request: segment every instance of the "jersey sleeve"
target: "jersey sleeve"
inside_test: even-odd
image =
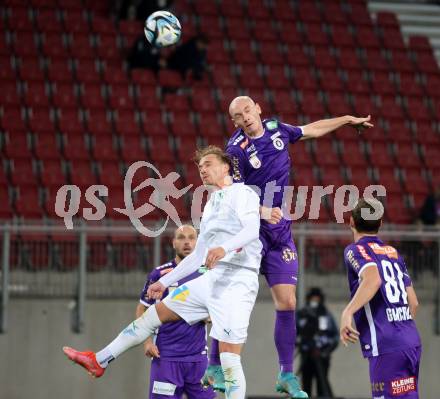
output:
[[[281,123],[281,124],[283,128],[287,133],[289,138],[289,143],[293,144],[303,137],[302,127],[294,126],[289,124],[283,123]]]
[[[349,268],[359,276],[361,276],[362,273],[367,267],[374,266],[378,267],[375,261],[368,253],[366,249],[363,245],[352,245],[347,247],[344,253],[344,260],[347,267]]]
[[[251,219],[255,219],[260,221],[260,212],[259,214],[260,206],[260,200],[256,192],[249,186],[244,185],[242,189],[243,193],[236,197],[235,206],[234,206],[238,217],[243,224],[244,224]]]
[[[246,159],[242,151],[238,146],[231,145],[226,148],[226,153],[230,156],[232,165],[231,175],[234,182],[245,182],[245,163]]]
[[[153,270],[148,276],[146,280],[145,284],[140,295],[139,302],[145,306],[148,307],[152,305],[156,302],[154,299],[149,299],[147,296],[147,291],[150,285],[154,283],[159,280],[161,274],[156,271],[158,270]]]
[[[406,264],[404,260],[400,255],[399,257],[399,263],[401,267],[401,270],[403,274],[403,280],[405,287],[408,287],[412,285],[412,280],[408,272]]]

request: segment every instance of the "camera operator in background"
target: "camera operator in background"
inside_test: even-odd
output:
[[[301,357],[301,369],[303,389],[311,395],[313,380],[316,379],[317,393],[319,397],[333,397],[332,390],[328,378],[331,354],[337,346],[339,341],[339,332],[334,317],[328,310],[325,305],[325,298],[323,293],[320,288],[314,287],[309,290],[306,299],[306,306],[299,310],[297,317],[297,343]]]

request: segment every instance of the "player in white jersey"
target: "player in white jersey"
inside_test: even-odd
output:
[[[163,323],[182,320],[192,324],[210,317],[212,323],[211,336],[219,341],[221,364],[225,377],[226,399],[245,399],[246,383],[241,363],[241,350],[246,339],[250,316],[258,291],[258,273],[260,265],[262,245],[259,239],[260,216],[259,211],[259,197],[251,188],[241,183],[232,184],[232,180],[229,176],[230,159],[219,147],[209,146],[197,152],[196,159],[203,184],[215,188],[205,207],[201,221],[199,238],[193,253],[183,259],[177,267],[150,286],[147,292],[151,299],[160,299],[167,287],[198,269],[202,263],[209,269],[205,274],[180,286],[161,302],[149,307],[143,315],[128,326],[107,346],[99,352],[80,352],[68,347],[63,348],[66,355],[72,360],[87,369],[90,374],[96,377],[100,377],[109,363],[128,349],[141,343],[154,333]],[[164,386],[164,395],[170,387]]]

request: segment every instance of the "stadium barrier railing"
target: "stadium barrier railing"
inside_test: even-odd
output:
[[[8,223],[0,224],[1,244],[1,283],[0,332],[7,332],[9,298],[29,297],[40,298],[73,298],[72,315],[72,329],[80,333],[84,327],[85,306],[88,298],[136,298],[148,272],[154,267],[172,258],[174,254],[171,243],[174,228],[169,227],[156,237],[143,237],[129,223],[108,225],[79,222],[74,224],[73,230],[67,230],[63,224],[44,225],[37,222],[28,224]],[[348,293],[343,260],[343,249],[351,240],[351,234],[346,225],[298,223],[292,229],[297,248],[299,265],[298,296],[298,306],[302,306],[307,288],[311,286],[322,286],[331,299],[346,299]],[[434,302],[436,306],[435,330],[440,335],[440,227],[429,228],[424,226],[395,226],[389,225],[381,230],[380,236],[403,254],[419,296]],[[264,288],[262,283],[262,297]]]

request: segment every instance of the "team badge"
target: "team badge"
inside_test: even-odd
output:
[[[249,159],[249,160],[251,164],[254,169],[259,169],[261,166],[261,161],[256,155],[256,153],[253,154],[252,153]]]
[[[285,248],[282,253],[282,259],[287,263],[288,263],[296,259],[296,253],[289,248]]]
[[[266,126],[269,130],[273,130],[277,128],[278,126],[278,122],[273,120],[272,121],[268,121],[266,124]]]
[[[278,150],[283,150],[284,148],[284,142],[279,138],[275,138],[273,141],[273,143],[274,147]]]

